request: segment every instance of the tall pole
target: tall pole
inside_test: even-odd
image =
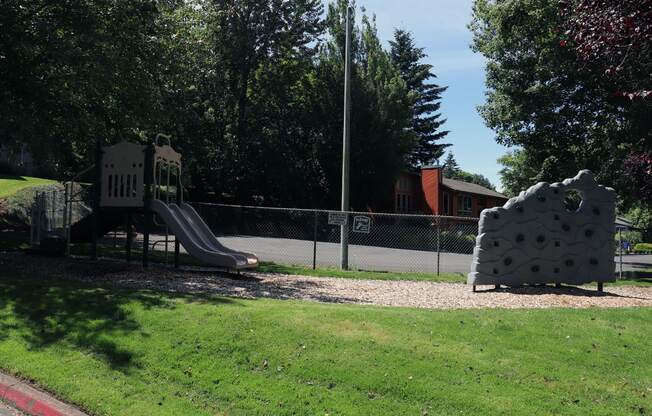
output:
[[[352,11],[351,7],[347,7],[346,14],[346,34],[345,57],[344,103],[343,147],[342,182],[341,211],[345,212],[349,210],[349,170],[350,128],[350,84],[351,62],[351,19]],[[349,237],[348,214],[346,220],[341,226],[341,248],[340,252],[341,268],[345,270],[348,269],[348,243]]]

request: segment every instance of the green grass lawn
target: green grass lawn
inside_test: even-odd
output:
[[[48,185],[56,182],[55,181],[48,179],[24,176],[4,175],[0,175],[0,198],[5,198],[10,196],[22,189],[35,186]]]
[[[109,289],[56,280],[45,276],[13,276],[0,272],[0,368],[32,380],[97,415],[292,415],[402,415],[495,414],[636,415],[652,413],[652,343],[648,342],[652,309],[592,309],[428,311],[271,300],[249,300]]]

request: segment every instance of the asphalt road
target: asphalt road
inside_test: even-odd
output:
[[[437,272],[437,253],[433,252],[355,245],[349,245],[349,267],[353,269],[398,272],[419,272],[432,273]],[[313,242],[304,240],[238,236],[236,237],[219,237],[220,242],[230,248],[241,251],[247,251],[255,253],[261,261],[268,261],[287,264],[312,265],[313,257]],[[444,273],[466,273],[470,270],[471,254],[439,253],[439,272]],[[318,242],[316,248],[316,266],[340,267],[340,245],[336,243],[330,243]],[[623,270],[627,271],[647,269],[652,271],[652,255],[629,255],[623,257]],[[616,270],[619,270],[619,257],[616,256]],[[159,243],[155,248],[160,250],[165,248]],[[172,243],[169,250],[173,251]],[[156,240],[162,239],[158,235]],[[171,236],[170,241],[175,237]]]

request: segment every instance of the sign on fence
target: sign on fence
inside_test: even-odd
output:
[[[330,211],[328,214],[328,224],[331,225],[346,225],[348,216],[347,213],[341,212]]]
[[[371,221],[370,217],[364,216],[355,216],[354,218],[353,229],[354,232],[363,233],[369,233],[370,231]]]

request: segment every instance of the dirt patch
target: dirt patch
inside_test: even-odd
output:
[[[248,272],[237,276],[209,269],[176,270],[171,268],[155,267],[145,270],[139,265],[110,260],[92,261],[86,258],[73,258],[69,259],[40,257],[19,253],[0,253],[0,269],[7,272],[38,274],[129,288],[185,293],[203,293],[245,298],[299,299],[325,302],[439,309],[484,308],[539,308],[562,307],[580,308],[597,307],[652,307],[652,287],[617,286],[611,287],[605,283],[605,291],[601,293],[590,287],[530,287],[472,292],[469,286],[463,284],[407,281],[389,281],[322,278]]]

